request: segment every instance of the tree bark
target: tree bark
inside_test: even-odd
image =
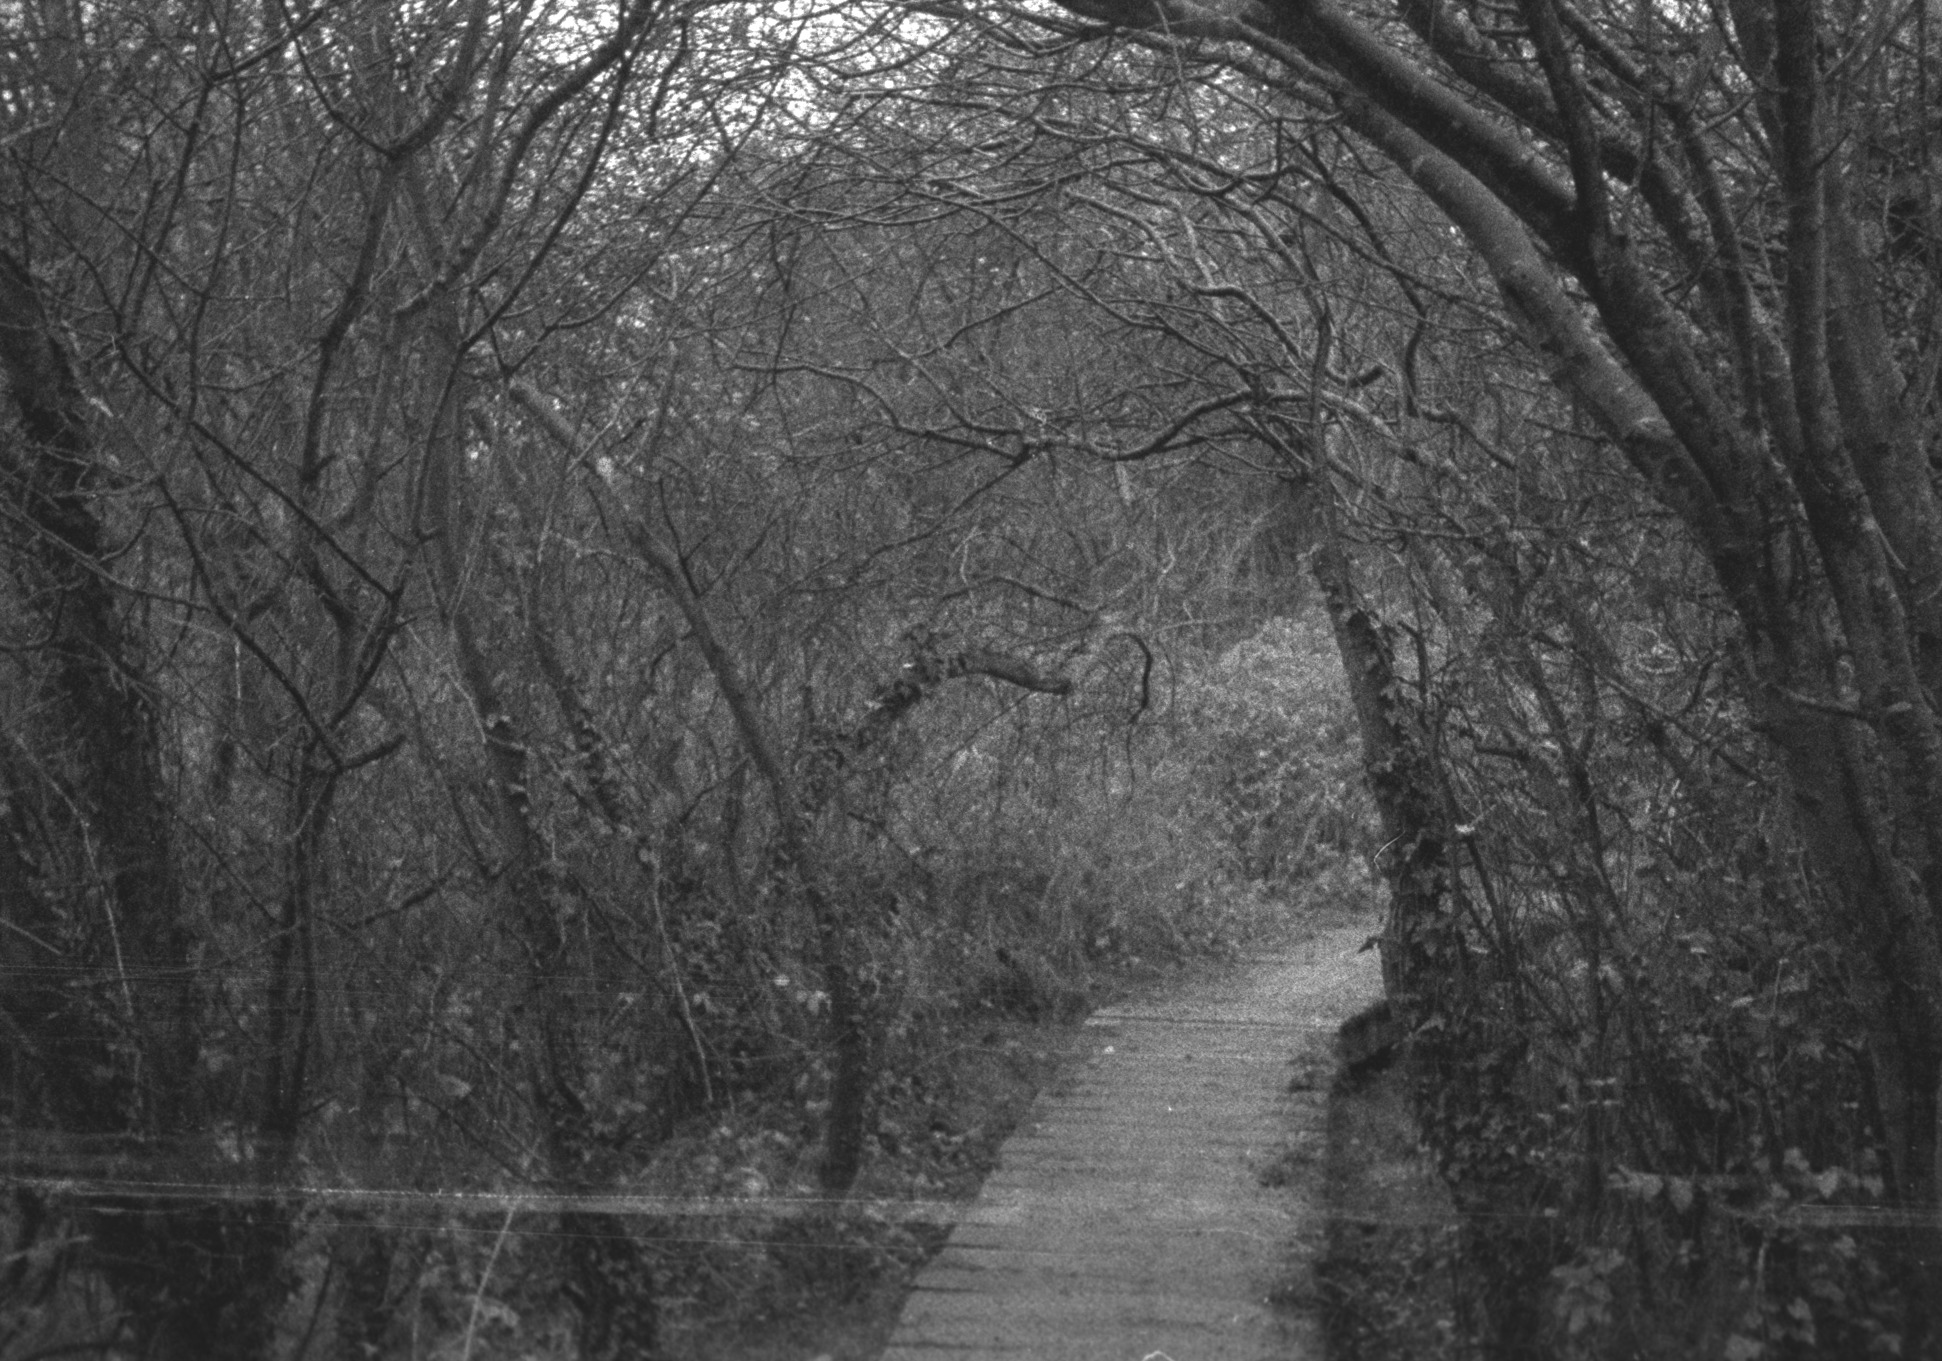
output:
[[[1364,768],[1385,837],[1376,865],[1389,887],[1390,912],[1380,940],[1386,1000],[1405,1035],[1419,1118],[1460,1214],[1467,1282],[1462,1290],[1470,1329],[1488,1356],[1533,1361],[1548,1356],[1543,1292],[1565,1249],[1555,1216],[1561,1190],[1548,1175],[1524,1162],[1519,1150],[1535,1146],[1518,1082],[1529,1044],[1498,995],[1513,980],[1479,978],[1466,937],[1464,901],[1452,856],[1457,843],[1431,754],[1397,672],[1390,638],[1357,587],[1352,557],[1330,491],[1303,472],[1293,489],[1309,528],[1311,572],[1328,611],[1357,721]]]
[[[193,1165],[208,1133],[199,1082],[195,942],[177,875],[157,724],[137,640],[123,622],[107,530],[93,507],[104,476],[89,431],[87,404],[33,279],[17,261],[0,252],[0,367],[19,417],[18,432],[0,435],[0,473],[25,541],[14,545],[15,570],[44,642],[44,699],[54,719],[55,764],[68,763],[76,821],[71,831],[100,870],[105,924],[63,922],[72,909],[38,892],[21,895],[8,908],[32,919],[14,923],[48,941],[80,937],[91,992],[59,1000],[32,986],[4,991],[11,1018],[38,1050],[36,1082],[63,1133],[127,1136],[160,1178],[174,1156]],[[227,1201],[207,1206],[115,1194],[93,1202],[93,1258],[115,1290],[144,1356],[255,1360],[267,1348],[288,1286],[289,1207],[276,1199]]]
[[[831,896],[811,832],[811,819],[786,756],[733,658],[721,643],[704,606],[678,562],[637,518],[628,524],[629,541],[680,611],[733,717],[746,750],[768,788],[777,818],[778,839],[777,872],[806,906],[815,931],[829,1006],[834,1064],[820,1181],[825,1190],[842,1195],[852,1187],[861,1169],[868,1093],[872,1078],[873,1025],[870,1008],[856,972],[857,928],[849,912]]]
[[[589,1105],[587,1063],[573,1008],[571,938],[581,913],[531,800],[529,747],[485,652],[469,598],[464,556],[473,526],[465,507],[463,433],[467,386],[455,301],[446,296],[426,310],[434,360],[427,367],[428,436],[421,501],[440,609],[451,635],[455,669],[480,725],[502,862],[497,877],[502,901],[526,951],[529,964],[522,1010],[533,1026],[526,1075],[550,1182],[568,1197],[609,1189],[617,1171],[615,1149],[603,1142],[594,1128],[596,1112]],[[624,1221],[568,1208],[558,1219],[567,1254],[567,1293],[578,1309],[578,1351],[592,1361],[651,1361],[658,1353],[659,1320],[651,1266]]]

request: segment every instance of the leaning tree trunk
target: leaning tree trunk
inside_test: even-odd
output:
[[[675,559],[637,519],[631,526],[632,547],[651,568],[684,617],[735,722],[749,756],[770,792],[778,825],[777,869],[789,889],[807,908],[817,938],[819,959],[828,996],[834,1066],[819,1179],[825,1190],[841,1195],[852,1187],[861,1169],[868,1093],[872,1080],[873,1014],[855,968],[860,944],[856,922],[828,890],[811,831],[811,816],[784,755],[738,667],[718,639],[706,610]]]
[[[1299,495],[1310,532],[1310,568],[1329,615],[1359,728],[1363,767],[1378,810],[1384,842],[1377,864],[1389,888],[1390,912],[1380,942],[1386,998],[1405,1034],[1419,1119],[1461,1216],[1469,1330],[1491,1357],[1535,1361],[1547,1355],[1543,1291],[1562,1256],[1555,1211],[1563,1199],[1555,1178],[1525,1161],[1518,1152],[1542,1146],[1518,1082],[1528,1051],[1528,1035],[1506,1020],[1518,1014],[1515,1005],[1495,1005],[1513,979],[1478,977],[1466,936],[1463,888],[1451,857],[1458,842],[1421,724],[1405,698],[1389,633],[1357,587],[1352,560],[1330,492],[1314,483],[1322,460],[1310,460]]]
[[[986,649],[966,649],[945,657],[922,654],[876,694],[868,712],[848,740],[818,754],[827,770],[826,788],[804,790],[734,658],[720,641],[707,610],[678,561],[638,518],[630,523],[630,543],[681,613],[728,707],[751,760],[770,793],[778,824],[777,869],[793,895],[805,905],[816,936],[820,964],[828,994],[834,1068],[819,1179],[826,1190],[840,1194],[851,1189],[862,1167],[875,1041],[882,1019],[876,995],[858,971],[874,924],[834,896],[812,832],[817,817],[840,792],[843,762],[866,754],[937,682],[980,673],[1035,692],[1064,695],[1072,688],[1068,678],[1042,673],[1024,660]],[[509,388],[515,400],[565,452],[582,454],[575,437],[545,395],[524,380],[513,380]]]
[[[500,852],[499,894],[529,961],[522,1012],[530,1024],[526,1078],[552,1187],[569,1199],[610,1189],[617,1173],[616,1150],[599,1136],[573,1000],[571,939],[575,918],[582,914],[533,805],[530,750],[487,658],[467,590],[464,555],[472,520],[465,510],[463,429],[466,387],[455,302],[447,297],[428,310],[433,354],[426,367],[430,415],[421,501],[442,617],[450,630],[456,673],[479,722]],[[658,1353],[658,1313],[651,1267],[639,1244],[618,1217],[568,1208],[559,1215],[559,1230],[566,1245],[569,1295],[578,1310],[578,1354],[590,1361],[651,1361]]]
[[[864,717],[852,732],[815,753],[818,777],[806,791],[794,776],[736,664],[718,640],[706,611],[678,562],[637,519],[632,526],[632,542],[682,612],[733,715],[751,759],[770,790],[779,822],[779,867],[810,909],[828,990],[835,1062],[820,1179],[827,1191],[848,1192],[861,1170],[874,1044],[883,1020],[875,990],[864,983],[859,970],[874,924],[861,913],[833,899],[828,887],[832,882],[811,833],[817,815],[840,803],[845,764],[866,755],[938,682],[970,675],[985,675],[1037,693],[1065,695],[1073,688],[1069,677],[1043,673],[1027,661],[988,649],[967,648],[944,657],[923,651],[911,658],[895,679],[878,688]],[[533,410],[535,393],[521,398]]]
[[[638,519],[629,525],[630,541],[683,616],[730,711],[744,745],[770,793],[777,815],[779,834],[778,871],[795,896],[808,907],[829,999],[835,1067],[829,1112],[825,1122],[825,1157],[818,1176],[825,1189],[841,1194],[852,1186],[861,1167],[868,1090],[871,1080],[872,1020],[853,967],[856,944],[852,924],[823,886],[807,815],[791,772],[738,667],[718,639],[707,612],[679,565]],[[582,453],[572,432],[542,392],[520,379],[509,384],[512,397],[565,452]]]

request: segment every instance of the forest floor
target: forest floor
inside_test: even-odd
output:
[[[1404,1065],[1395,1063],[1365,1075],[1338,1079],[1329,1101],[1327,1171],[1328,1243],[1318,1274],[1329,1361],[1446,1361],[1459,1355],[1452,1269],[1456,1244],[1452,1206],[1426,1152],[1419,1147]]]

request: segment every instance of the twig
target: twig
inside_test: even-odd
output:
[[[471,1303],[461,1354],[460,1361],[470,1361],[484,1291],[511,1227],[516,1211],[509,1208],[482,1273]]]

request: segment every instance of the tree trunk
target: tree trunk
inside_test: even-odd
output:
[[[440,608],[451,635],[456,672],[480,724],[499,845],[504,859],[497,876],[502,901],[527,953],[529,968],[522,1011],[533,1028],[527,1048],[527,1082],[553,1188],[570,1197],[609,1189],[616,1173],[616,1150],[600,1140],[589,1104],[586,1060],[573,1008],[571,932],[580,913],[535,811],[530,792],[530,753],[479,639],[467,592],[463,553],[472,522],[464,507],[463,425],[466,387],[455,302],[445,297],[428,309],[435,361],[428,365],[429,431],[422,502]],[[658,1353],[658,1317],[651,1267],[623,1221],[570,1208],[558,1220],[567,1255],[567,1293],[578,1309],[578,1353],[590,1361],[651,1361]]]
[[[749,755],[769,790],[778,818],[778,870],[795,897],[806,905],[817,937],[819,958],[828,995],[834,1068],[819,1179],[824,1189],[839,1195],[848,1191],[860,1172],[872,1065],[873,1018],[854,971],[854,925],[845,909],[829,897],[809,826],[809,814],[785,758],[740,671],[719,640],[705,610],[678,563],[637,519],[629,528],[634,549],[653,570],[685,619],[731,712]]]
[[[1386,997],[1404,1032],[1419,1119],[1460,1214],[1469,1329],[1488,1356],[1533,1361],[1550,1356],[1544,1293],[1565,1246],[1554,1216],[1562,1196],[1552,1177],[1524,1162],[1518,1150],[1537,1146],[1518,1079],[1527,1058],[1528,1038],[1512,1021],[1518,1011],[1502,997],[1515,981],[1478,977],[1464,930],[1467,904],[1452,858],[1456,840],[1433,761],[1397,673],[1391,639],[1356,587],[1354,568],[1329,492],[1310,483],[1299,493],[1311,531],[1310,568],[1328,611],[1357,719],[1365,770],[1385,837],[1377,864],[1389,887],[1390,915],[1380,939]]]
[[[40,1054],[38,1085],[63,1133],[129,1136],[160,1178],[172,1153],[193,1166],[207,1134],[199,1081],[194,941],[177,876],[157,728],[137,643],[123,625],[107,534],[92,505],[102,475],[89,433],[86,403],[32,279],[14,259],[0,253],[0,366],[18,411],[21,437],[6,441],[4,470],[14,509],[8,520],[28,531],[14,555],[24,596],[37,616],[46,662],[44,693],[69,770],[78,836],[100,870],[106,926],[82,925],[86,968],[98,990],[79,1006],[34,1007],[34,990],[7,991],[9,1010]],[[111,1284],[146,1357],[254,1360],[266,1351],[289,1286],[290,1207],[279,1199],[227,1201],[205,1205],[116,1194],[96,1202],[89,1221],[95,1264]],[[67,909],[36,893],[19,904],[52,941],[78,934],[60,921]]]

